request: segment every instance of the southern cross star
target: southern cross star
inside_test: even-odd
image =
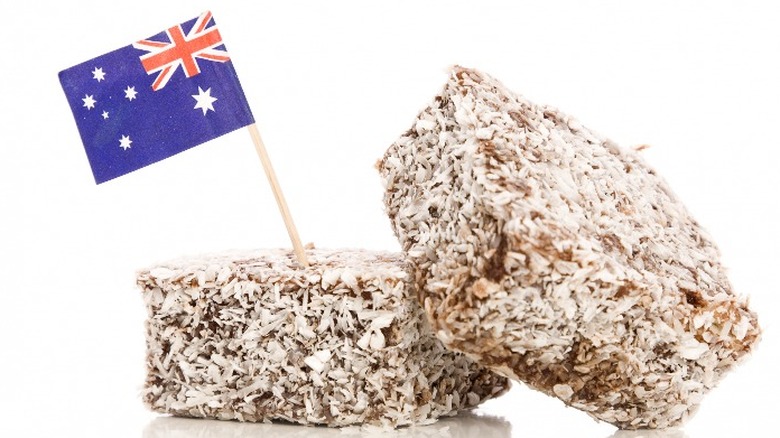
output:
[[[128,135],[122,135],[121,139],[119,140],[120,144],[120,147],[124,150],[130,149],[132,141]]]
[[[104,110],[101,115],[102,115],[103,119],[108,119],[109,117],[109,112]]]
[[[125,99],[126,98],[130,101],[134,100],[135,99],[138,92],[136,91],[134,86],[128,86],[124,91],[125,95]]]
[[[85,95],[85,97],[81,99],[85,103],[82,105],[88,109],[91,109],[95,107],[95,103],[98,102],[94,99],[93,95]]]
[[[204,117],[209,110],[214,111],[213,102],[217,101],[218,99],[210,95],[211,87],[204,91],[199,85],[199,94],[192,96],[197,102],[193,109],[202,109]]]
[[[97,80],[99,82],[103,80],[105,80],[105,73],[102,68],[100,68],[96,67],[92,72],[93,78]]]

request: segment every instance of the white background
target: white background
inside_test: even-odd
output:
[[[457,63],[482,69],[535,101],[555,105],[624,146],[651,145],[644,153],[719,243],[736,290],[750,297],[766,333],[755,355],[706,397],[698,414],[674,437],[777,436],[779,361],[777,275],[780,266],[778,128],[780,124],[780,15],[770,2],[546,2],[444,1],[342,2],[137,1],[125,3],[104,1],[19,2],[6,10],[0,33],[4,52],[0,74],[0,340],[0,436],[135,437],[308,436],[336,436],[333,430],[162,419],[144,410],[138,394],[144,377],[143,306],[134,284],[135,270],[171,257],[223,249],[288,246],[287,236],[246,130],[241,130],[104,185],[95,185],[69,109],[57,79],[58,71],[150,35],[211,8],[215,15],[272,158],[303,240],[324,247],[398,248],[381,207],[381,184],[372,165],[444,84],[447,66]],[[466,416],[431,427],[397,432],[397,436],[611,437],[615,429],[518,384],[509,394],[482,407],[478,418]]]

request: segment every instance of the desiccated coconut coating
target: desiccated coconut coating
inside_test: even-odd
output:
[[[455,66],[442,93],[418,117],[411,129],[392,145],[378,164],[386,189],[384,200],[393,228],[413,266],[424,306],[437,335],[449,348],[464,352],[495,371],[519,380],[593,416],[624,428],[663,428],[681,423],[692,413],[704,394],[753,347],[761,332],[744,299],[734,296],[713,242],[662,180],[635,152],[621,149],[555,109],[528,102],[486,74]]]
[[[146,327],[148,373],[143,394],[145,403],[155,411],[181,416],[248,421],[285,420],[300,424],[397,426],[428,423],[443,415],[452,415],[504,392],[510,383],[461,354],[447,351],[433,334],[409,282],[405,264],[400,254],[354,250],[335,251],[307,250],[310,267],[300,268],[289,251],[235,252],[171,261],[140,272],[137,279],[148,311]]]

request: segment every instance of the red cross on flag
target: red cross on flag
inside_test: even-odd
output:
[[[150,52],[140,57],[141,63],[148,74],[159,73],[152,85],[154,91],[161,89],[166,85],[180,65],[188,79],[200,73],[198,58],[216,62],[225,62],[230,59],[224,48],[220,49],[223,44],[221,36],[216,26],[211,19],[211,12],[207,11],[200,15],[189,32],[185,34],[180,24],[171,27],[165,31],[168,42],[147,39],[139,41],[133,44],[135,48]]]

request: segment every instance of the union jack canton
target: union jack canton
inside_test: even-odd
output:
[[[60,72],[59,78],[77,124],[95,179],[98,184],[133,171],[250,124],[254,120],[235,71],[212,14],[207,11],[196,18],[169,28],[151,37],[105,54]]]

